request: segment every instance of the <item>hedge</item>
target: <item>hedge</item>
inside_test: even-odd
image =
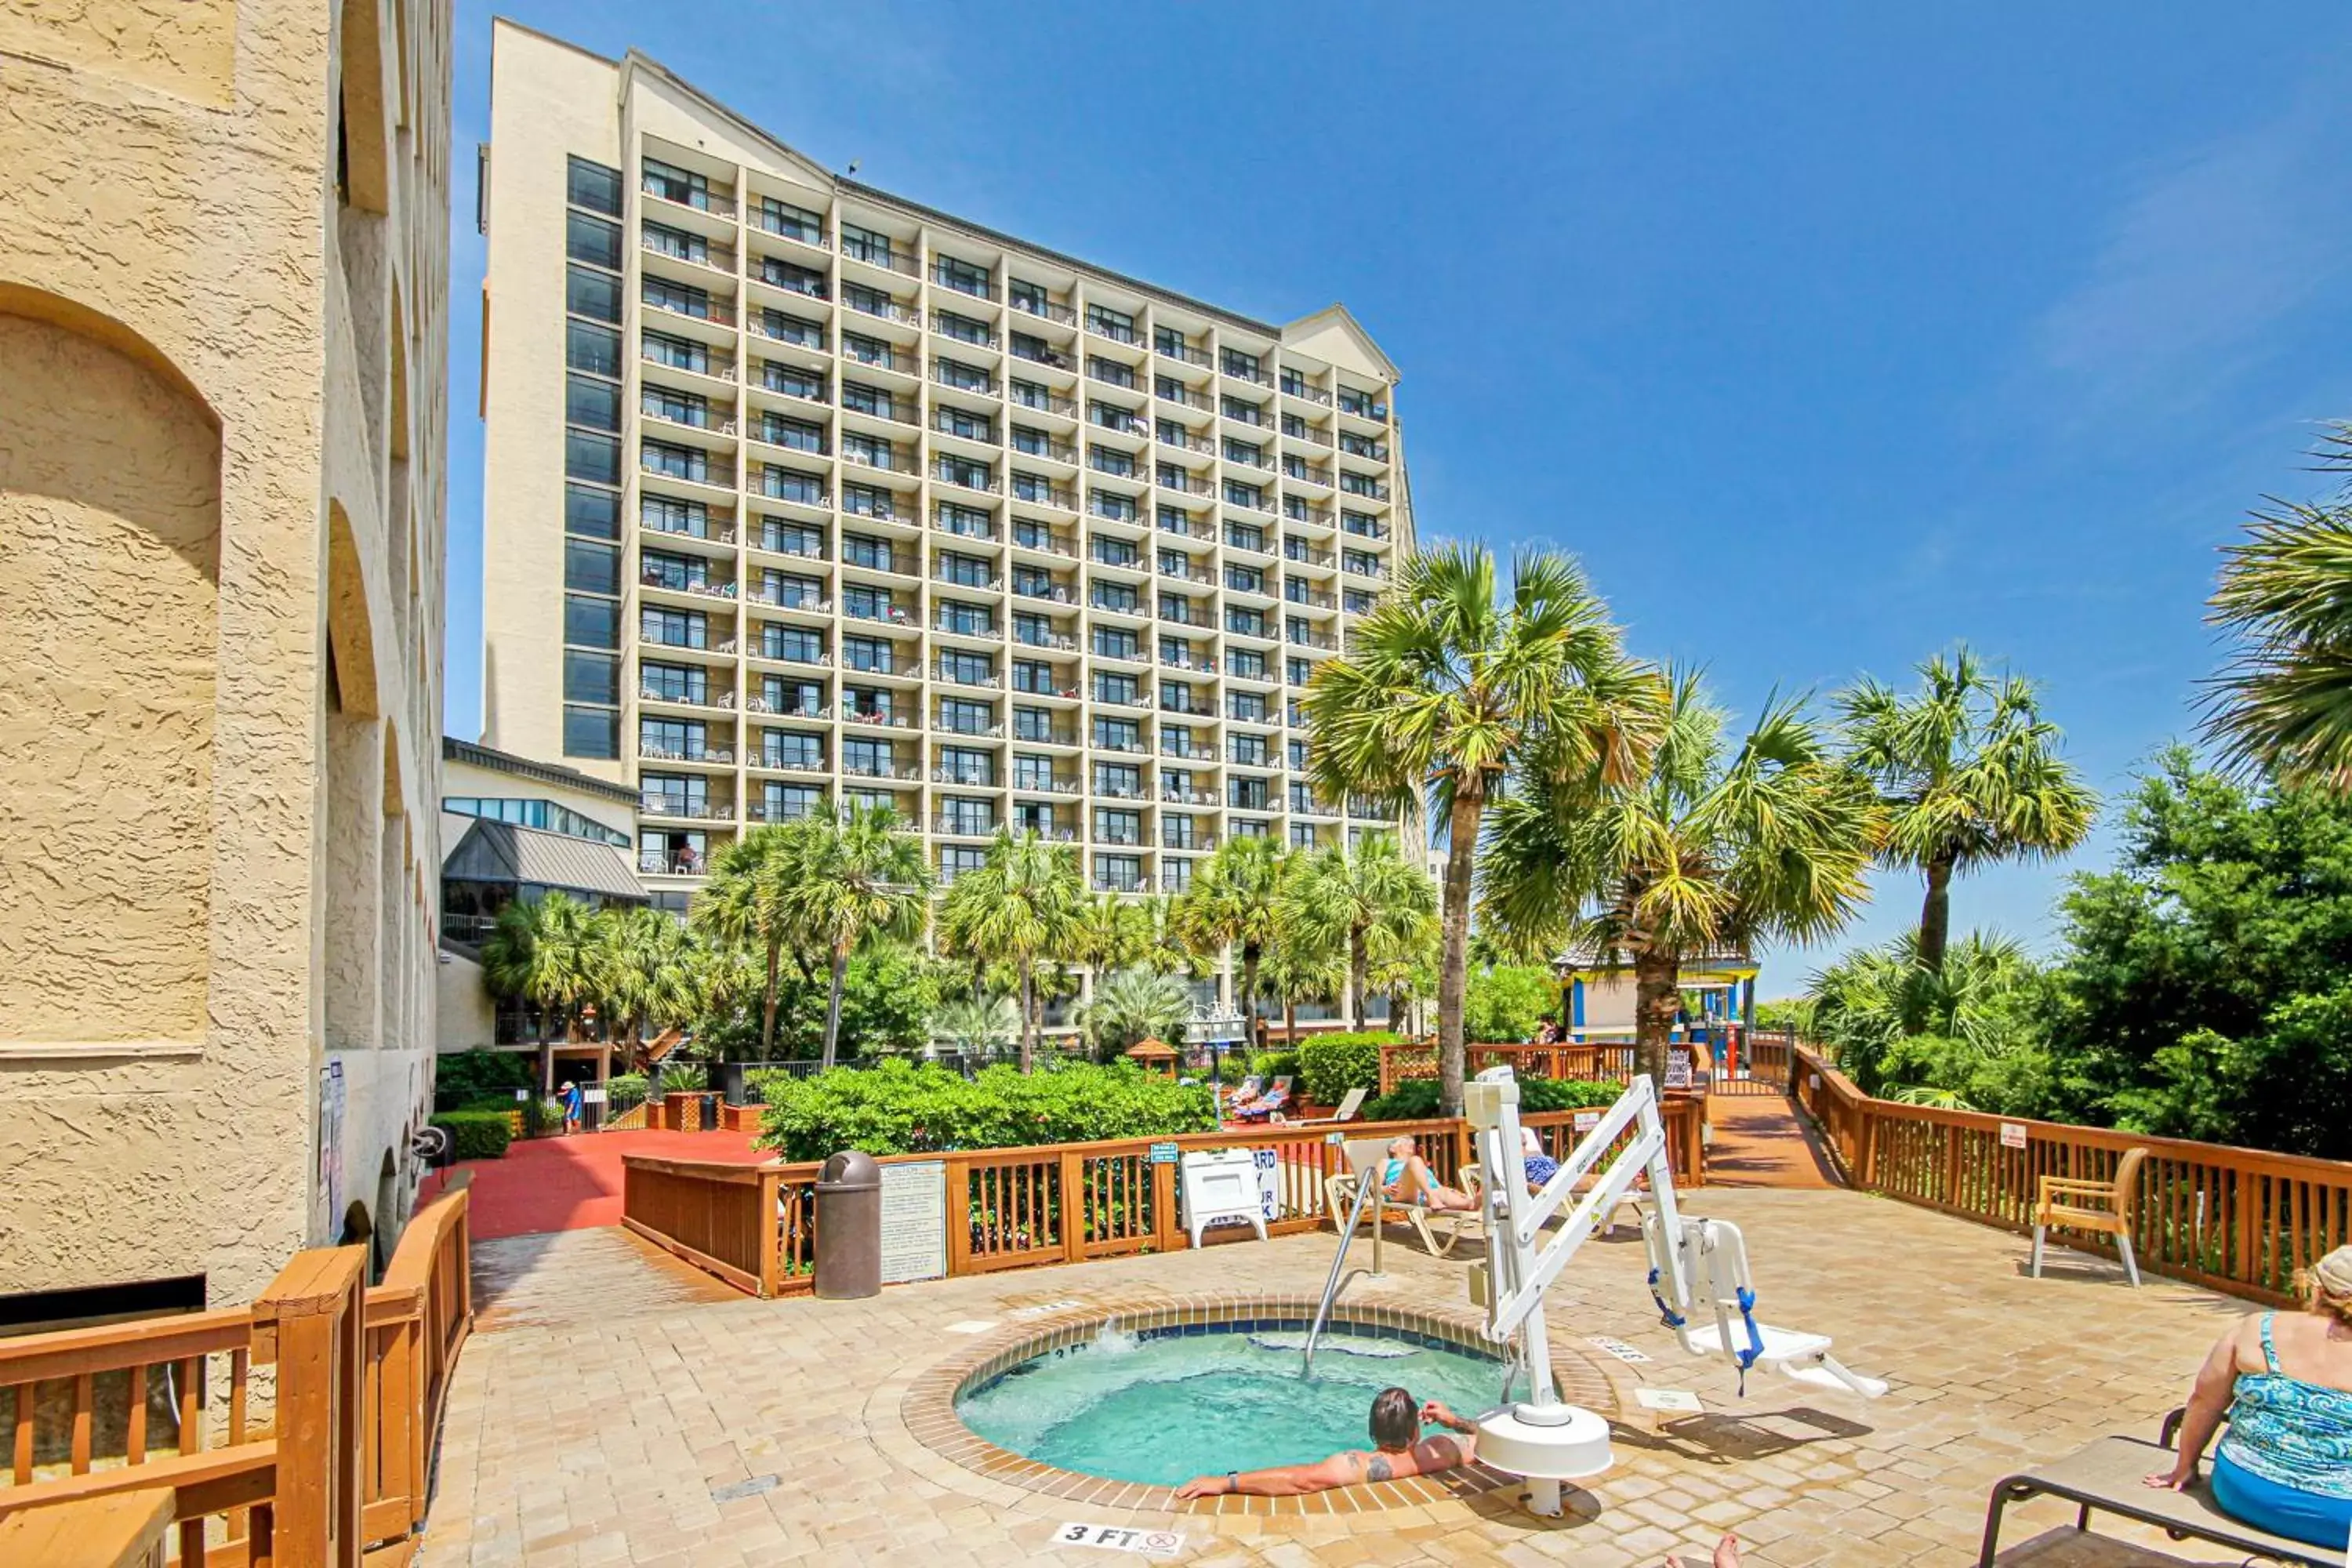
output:
[[[1400,1037],[1391,1032],[1319,1034],[1301,1038],[1297,1054],[1306,1098],[1319,1105],[1337,1106],[1350,1089],[1360,1087],[1369,1093],[1377,1091],[1380,1084],[1380,1047],[1399,1042]]]
[[[435,1064],[435,1095],[436,1110],[464,1108],[489,1099],[511,1099],[512,1089],[531,1087],[534,1081],[535,1056],[525,1052],[498,1052],[478,1049],[439,1056]]]
[[[610,1078],[605,1086],[608,1097],[608,1112],[617,1114],[645,1101],[648,1097],[649,1080],[645,1074],[616,1074]]]
[[[857,1149],[872,1154],[939,1152],[1151,1137],[1214,1130],[1216,1121],[1206,1086],[1185,1087],[1123,1062],[1106,1067],[1078,1063],[1025,1075],[1009,1065],[984,1068],[971,1079],[935,1065],[887,1060],[868,1070],[841,1069],[803,1079],[782,1073],[752,1075],[767,1101],[757,1142],[791,1161],[822,1160],[841,1150]]]
[[[1538,1077],[1518,1077],[1521,1112],[1526,1113],[1608,1107],[1624,1092],[1623,1086],[1605,1081],[1553,1079]],[[1438,1117],[1441,1084],[1434,1079],[1404,1079],[1391,1094],[1374,1100],[1363,1109],[1368,1121],[1406,1121]]]
[[[445,1129],[451,1137],[453,1160],[501,1158],[507,1153],[512,1134],[507,1111],[484,1108],[439,1112],[429,1119],[429,1125]]]

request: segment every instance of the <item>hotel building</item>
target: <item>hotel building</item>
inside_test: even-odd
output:
[[[368,1236],[383,1258],[408,1212],[420,1169],[410,1141],[432,1104],[437,906],[451,75],[448,1],[93,0],[0,12],[0,1325],[251,1300],[299,1248]]]
[[[1235,834],[1317,846],[1398,826],[1367,804],[1316,800],[1305,781],[1302,690],[1317,662],[1336,655],[1412,539],[1390,362],[1342,307],[1278,326],[1169,291],[835,175],[636,53],[614,62],[502,21],[494,30],[492,142],[487,152],[486,743],[633,784],[640,791],[639,870],[663,904],[681,909],[714,848],[757,824],[792,819],[828,794],[891,805],[919,829],[943,880],[978,863],[1000,826],[1078,844],[1092,889],[1181,891],[1202,857]]]

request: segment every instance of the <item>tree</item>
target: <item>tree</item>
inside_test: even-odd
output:
[[[1918,666],[1919,689],[1906,697],[1869,678],[1841,694],[1838,703],[1849,759],[1877,788],[1889,812],[1883,860],[1923,873],[1927,888],[1918,930],[1919,961],[1931,970],[1941,966],[1950,928],[1950,884],[1955,876],[1982,865],[2064,854],[2084,841],[2095,814],[2097,798],[2058,753],[2060,731],[2041,718],[2033,684],[2020,676],[1992,677],[1963,646],[1948,660],[1939,653]]]
[[[1797,702],[1772,700],[1735,752],[1727,752],[1723,713],[1706,700],[1694,673],[1674,677],[1665,728],[1639,777],[1612,782],[1594,770],[1574,782],[1538,779],[1496,805],[1486,838],[1486,913],[1514,944],[1537,951],[1589,947],[1606,963],[1630,963],[1636,985],[1636,1047],[1639,1068],[1662,1084],[1685,962],[1724,949],[1747,950],[1765,941],[1814,942],[1841,930],[1866,895],[1866,873],[1885,818],[1868,782],[1844,765]]]
[[[1204,954],[1224,950],[1235,951],[1242,961],[1240,1007],[1251,1022],[1251,1041],[1257,1042],[1259,967],[1266,949],[1275,942],[1282,913],[1286,856],[1269,837],[1232,837],[1197,866],[1190,889],[1181,897],[1176,919],[1190,946]]]
[[[828,804],[783,829],[805,847],[794,858],[803,875],[782,894],[787,925],[802,935],[806,951],[829,960],[831,978],[822,1061],[827,1070],[835,1063],[845,977],[851,954],[871,936],[881,935],[906,942],[919,939],[929,916],[931,875],[920,845],[893,807]]]
[[[641,1043],[645,1026],[666,1027],[688,1023],[699,1012],[702,953],[691,932],[671,914],[647,907],[600,910],[593,920],[594,943],[598,954],[599,1005],[616,1043],[632,1046]]]
[[[1459,1114],[1464,1074],[1463,1003],[1473,894],[1473,871],[1486,811],[1511,778],[1563,782],[1591,773],[1612,784],[1637,777],[1663,721],[1664,691],[1654,669],[1624,655],[1620,633],[1574,562],[1554,553],[1516,557],[1507,601],[1498,598],[1496,559],[1484,546],[1456,546],[1408,558],[1390,590],[1356,628],[1354,651],[1318,666],[1304,700],[1312,732],[1308,769],[1318,795],[1334,799],[1360,795],[1400,805],[1424,792],[1447,847],[1439,979],[1441,1102],[1446,1115]]]
[[[1288,921],[1315,943],[1344,952],[1355,1029],[1365,1028],[1370,952],[1376,940],[1409,941],[1416,925],[1434,913],[1437,900],[1434,884],[1424,870],[1404,858],[1392,835],[1372,833],[1349,852],[1336,845],[1305,855],[1291,882]]]
[[[2340,794],[2352,792],[2352,498],[2340,494],[2314,504],[2275,500],[2252,514],[2245,542],[2227,549],[2219,584],[2210,600],[2209,621],[2237,639],[2237,651],[2221,675],[2206,684],[2205,734],[2222,748],[2226,760],[2270,770],[2288,784],[2321,784]],[[2338,423],[2315,454],[2323,469],[2352,471],[2352,423]]]
[[[1282,1005],[1286,1041],[1294,1047],[1297,1043],[1297,1009],[1301,1004],[1336,1000],[1349,973],[1345,948],[1318,940],[1293,926],[1287,926],[1262,959],[1261,982],[1269,995]]]
[[[1024,1072],[1033,1068],[1037,1021],[1035,974],[1038,961],[1062,949],[1087,900],[1075,847],[1048,842],[1039,834],[1000,829],[979,868],[960,873],[947,890],[940,910],[940,934],[951,951],[984,963],[1010,963],[1017,971],[1021,998],[1021,1066]]]
[[[594,999],[601,986],[601,963],[594,911],[586,904],[560,891],[550,891],[532,900],[517,899],[501,909],[481,950],[485,983],[497,996],[525,1003],[534,1010],[541,1043],[546,1042],[550,1013],[561,1019],[567,1037],[573,1032],[578,1008]]]
[[[934,1037],[966,1054],[986,1057],[1014,1042],[1021,1033],[1024,1023],[1013,1003],[1006,997],[976,995],[942,1004],[932,1016],[931,1029]]]
[[[2046,1115],[2052,1090],[2051,1059],[2040,1035],[2042,976],[2018,943],[1996,935],[1972,931],[1949,948],[1942,969],[1933,971],[1919,963],[1915,932],[1884,945],[1849,952],[1812,976],[1810,989],[1811,1030],[1864,1092],[1909,1102],[2026,1116]]]
[[[1089,1000],[1079,1009],[1078,1020],[1099,1058],[1117,1054],[1149,1037],[1172,1044],[1191,1013],[1191,997],[1183,984],[1174,977],[1139,968],[1129,968],[1097,976]]]
[[[1055,955],[1065,963],[1085,967],[1097,976],[1142,963],[1153,946],[1152,911],[1139,900],[1105,890],[1085,899],[1070,923]]]
[[[774,1054],[781,967],[783,954],[805,944],[807,937],[792,891],[811,874],[809,857],[814,846],[804,820],[756,827],[712,855],[705,886],[695,893],[689,907],[689,923],[716,948],[749,950],[758,953],[762,966],[761,1054],[764,1060]]]

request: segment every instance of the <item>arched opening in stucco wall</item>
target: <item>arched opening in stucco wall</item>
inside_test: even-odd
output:
[[[10,843],[13,875],[0,878],[0,1043],[201,1043],[205,1030],[215,828],[213,782],[221,510],[219,423],[184,374],[122,324],[55,295],[0,285],[0,837]]]
[[[381,934],[378,894],[385,762],[375,697],[373,637],[351,526],[339,503],[330,503],[326,594],[325,788],[318,830],[325,911],[324,992],[326,1047],[331,1052],[373,1049],[378,1042],[381,1001],[379,984]]]

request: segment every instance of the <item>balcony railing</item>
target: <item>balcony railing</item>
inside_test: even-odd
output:
[[[746,816],[749,820],[762,824],[783,823],[802,820],[813,816],[816,808],[814,802],[795,801],[772,803],[755,801],[747,807]]]
[[[731,582],[720,583],[704,579],[675,577],[657,570],[647,570],[641,573],[640,586],[668,592],[729,600],[736,598],[737,585]]]
[[[1122,601],[1097,594],[1090,597],[1087,607],[1097,611],[1130,616],[1149,616],[1151,611],[1140,599]]]
[[[1212,760],[1214,756],[1212,749],[1185,742],[1181,743],[1163,740],[1160,747],[1160,754],[1165,757],[1181,760]]]
[[[933,620],[930,629],[943,634],[978,639],[1002,640],[1004,635],[1002,629],[990,625],[976,623],[959,624],[944,618]]]
[[[1293,589],[1286,586],[1283,596],[1286,603],[1326,610],[1336,608],[1338,603],[1336,595],[1305,589]]]
[[[1015,500],[1068,510],[1076,510],[1075,493],[1067,488],[1054,485],[1025,475],[1015,474],[1013,479],[1012,496]]]
[[[987,471],[961,468],[943,463],[934,465],[931,476],[933,480],[987,494],[1002,494],[1003,488],[1003,480]]]
[[[1388,581],[1391,574],[1386,566],[1379,563],[1351,563],[1345,564],[1344,570],[1349,574],[1376,581]]]
[[[1213,674],[1215,668],[1213,661],[1202,656],[1173,654],[1162,652],[1160,657],[1160,663],[1171,668]]]
[[[1076,747],[1079,743],[1077,732],[1071,729],[1032,727],[1016,730],[1013,739],[1025,742],[1066,747]]]
[[[641,249],[651,255],[731,276],[736,272],[737,253],[731,247],[714,245],[698,247],[678,242],[651,232],[641,233]]]
[[[846,774],[861,777],[912,782],[919,776],[919,769],[912,763],[900,763],[893,759],[872,760],[868,759],[845,759],[842,771]]]
[[[1016,791],[1066,795],[1075,795],[1080,792],[1081,781],[1076,777],[1025,775],[1016,774],[1012,787]]]
[[[748,712],[756,715],[818,720],[830,718],[832,710],[829,705],[812,704],[797,700],[789,704],[772,703],[765,697],[753,697],[747,700],[745,706]]]
[[[919,575],[919,562],[913,552],[892,552],[860,550],[845,551],[842,563],[845,566],[909,577]],[[906,611],[891,605],[887,614],[880,616],[862,615],[860,618],[884,618],[905,621]],[[855,616],[861,616],[854,607],[849,613]]]
[[[950,665],[933,665],[932,679],[963,687],[993,690],[1002,689],[1002,678],[996,675],[972,676],[957,672]]]
[[[919,465],[911,454],[900,454],[891,450],[856,447],[845,444],[840,455],[845,463],[912,476],[919,471]]]
[[[695,799],[689,796],[649,792],[643,795],[640,808],[642,814],[676,819],[710,821],[732,821],[736,816],[733,803]]]
[[[808,654],[788,649],[785,644],[772,645],[754,643],[751,648],[749,657],[768,662],[790,664],[798,667],[814,668],[830,668],[833,663],[831,654],[823,652]]]
[[[1365,479],[1354,475],[1343,475],[1341,489],[1346,494],[1383,501],[1391,499],[1391,489],[1387,482]]]
[[[964,837],[992,837],[997,830],[998,826],[993,820],[977,818],[970,819],[946,816],[934,816],[931,824],[933,833]]]
[[[1206,351],[1182,343],[1162,339],[1155,341],[1152,352],[1164,357],[1173,358],[1200,368],[1208,368],[1212,363],[1211,357]]]
[[[1074,398],[1054,393],[1048,389],[1028,390],[1016,386],[1010,390],[1010,401],[1018,406],[1045,413],[1056,416],[1076,418],[1077,412],[1077,404]]]
[[[1163,836],[1159,847],[1164,850],[1184,852],[1201,852],[1213,851],[1218,847],[1219,839],[1217,835],[1211,833],[1195,833],[1188,838],[1175,842]]]
[[[933,570],[930,580],[943,584],[980,592],[996,592],[1003,588],[1003,580],[993,575],[977,579],[958,575],[949,569],[942,568]]]
[[[1331,566],[1340,558],[1328,550],[1319,550],[1304,540],[1286,537],[1282,542],[1282,558],[1286,561],[1296,561],[1309,566]]]
[[[1284,395],[1312,403],[1328,408],[1333,403],[1332,394],[1295,377],[1286,376],[1281,382],[1280,390]]]
[[[899,252],[895,247],[856,238],[845,235],[838,241],[839,253],[846,258],[911,278],[919,277],[919,269],[913,254]]]
[[[1039,342],[1014,342],[1009,351],[1013,358],[1047,366],[1054,369],[1067,372],[1076,369],[1075,359],[1071,354]]]
[[[1004,726],[1001,723],[988,723],[974,725],[951,723],[941,715],[934,715],[932,728],[940,733],[986,739],[995,739],[1003,737]]]
[[[1292,630],[1287,635],[1286,640],[1292,645],[1325,651],[1336,650],[1339,639],[1327,634]]]
[[[1268,556],[1275,554],[1275,546],[1261,531],[1255,535],[1229,526],[1224,534],[1224,543],[1229,548]],[[1256,592],[1260,590],[1247,589],[1244,591]]]
[[[639,754],[643,760],[688,763],[730,764],[735,761],[732,747],[707,746],[698,751],[671,749],[653,742],[645,742],[640,744]]]
[[[671,875],[692,876],[704,874],[703,859],[690,849],[682,849],[675,854],[667,854],[659,850],[640,850],[637,868],[641,875]]]
[[[1171,384],[1169,387],[1155,387],[1155,395],[1160,400],[1203,412],[1212,412],[1214,406],[1211,398],[1205,394],[1183,387],[1177,384]]]
[[[1348,801],[1348,814],[1350,817],[1367,820],[1394,822],[1397,818],[1397,811],[1393,805],[1352,795]]]
[[[654,685],[642,685],[641,700],[708,710],[731,710],[735,705],[733,692],[728,691],[713,695],[706,690],[700,693],[666,691]]]
[[[1184,494],[1205,496],[1213,492],[1213,487],[1209,479],[1180,470],[1162,470],[1155,475],[1154,482],[1163,489]]]
[[[1284,429],[1282,433],[1286,440],[1304,441],[1328,448],[1333,447],[1334,439],[1331,434],[1310,426],[1301,426]]]
[[[1331,469],[1298,462],[1294,459],[1286,459],[1283,471],[1286,478],[1328,489],[1333,485]]]
[[[1055,584],[1040,585],[1034,584],[1023,584],[1017,582],[1013,590],[1014,596],[1067,605],[1075,602],[1075,595],[1069,588]]]
[[[1148,754],[1148,747],[1140,738],[1130,740],[1108,738],[1098,735],[1093,741],[1094,749],[1124,754]]]
[[[1025,297],[1016,297],[1011,300],[1012,308],[1015,310],[1066,326],[1076,325],[1076,314],[1071,307],[1052,301]]]
[[[735,380],[734,367],[730,363],[711,359],[706,355],[697,360],[681,363],[664,357],[649,342],[641,345],[641,363],[664,371],[670,371],[730,382]]]
[[[641,512],[638,525],[645,531],[667,536],[731,545],[735,542],[736,533],[732,522],[714,523],[686,519],[672,519],[659,513],[648,516]]]
[[[1139,893],[1144,890],[1147,881],[1139,873],[1132,876],[1121,876],[1097,872],[1092,877],[1092,889],[1098,892]]]
[[[1160,793],[1160,798],[1163,803],[1201,806],[1213,806],[1218,803],[1214,792],[1163,785]]]
[[[1015,548],[1035,551],[1074,560],[1078,557],[1075,539],[1048,533],[1031,533],[1024,536],[1017,528],[1011,541]]]
[[[933,334],[955,342],[992,351],[1001,348],[1001,341],[997,331],[983,327],[975,332],[971,329],[943,324],[940,310],[931,312],[929,330]]]
[[[689,303],[674,303],[665,299],[646,299],[641,301],[646,308],[678,319],[700,321],[715,325],[732,328],[736,323],[736,311],[731,301],[708,298]]]
[[[840,351],[845,358],[861,366],[911,375],[920,374],[919,356],[873,344],[854,344],[845,339]]]
[[[641,637],[641,646],[677,651],[732,656],[735,652],[737,645],[735,637],[731,636],[710,637],[700,643],[687,641],[672,641],[657,637]]]
[[[1275,379],[1262,366],[1255,371],[1237,362],[1228,359],[1220,367],[1223,374],[1229,377],[1269,388],[1275,386]]]
[[[883,710],[844,710],[842,717],[845,722],[871,727],[902,730],[911,730],[918,727],[915,716],[909,713]]]

